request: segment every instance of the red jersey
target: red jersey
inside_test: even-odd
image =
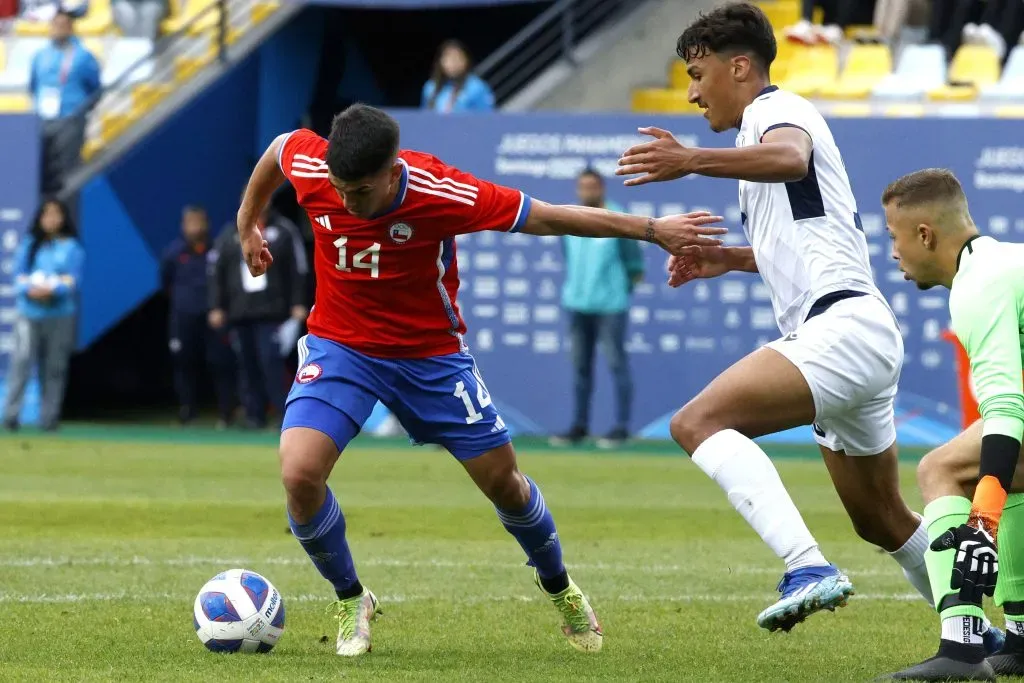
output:
[[[459,284],[455,235],[487,230],[516,232],[525,224],[532,200],[520,191],[496,185],[449,166],[429,154],[402,149],[398,158],[403,167],[399,190],[392,207],[374,219],[360,219],[349,214],[337,192],[329,182],[326,161],[327,140],[304,128],[288,135],[280,149],[279,166],[296,190],[299,203],[308,215],[315,237],[314,269],[317,280],[315,302],[307,323],[310,332],[371,356],[393,358],[420,358],[454,353],[466,349],[462,335],[467,331],[456,301]]]

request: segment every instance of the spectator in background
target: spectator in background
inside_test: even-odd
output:
[[[112,11],[116,22],[125,37],[156,39],[159,33],[161,21],[167,13],[167,0],[115,0],[112,5]]]
[[[63,11],[76,19],[81,18],[87,14],[89,6],[88,0],[20,0],[19,14],[21,19],[31,22],[44,23],[52,22],[58,12]]]
[[[471,71],[472,61],[468,52],[461,42],[450,39],[441,45],[434,63],[431,78],[424,84],[422,96],[422,108],[443,113],[493,110],[495,105],[494,96],[488,85]]]
[[[44,155],[43,193],[54,193],[60,190],[67,177],[80,163],[86,124],[86,105],[100,89],[100,70],[96,58],[87,50],[73,33],[73,16],[63,9],[57,12],[51,23],[51,42],[34,56],[31,68],[30,91],[38,114],[43,121]]]
[[[929,0],[877,0],[873,20],[873,30],[878,41],[892,45],[898,40],[904,26],[926,26],[928,22]]]
[[[627,441],[633,389],[625,342],[631,291],[643,278],[643,257],[637,242],[623,239],[595,239],[567,236],[563,238],[566,272],[563,288],[563,306],[570,314],[570,330],[575,382],[575,412],[573,422],[568,432],[551,440],[554,445],[578,444],[588,436],[590,407],[593,384],[593,363],[595,346],[599,341],[613,376],[616,395],[616,419],[610,431],[598,441],[598,447],[613,448]],[[604,180],[595,170],[587,169],[579,176],[577,186],[578,201],[581,205],[621,212],[622,208],[606,199]]]
[[[241,371],[247,427],[259,429],[268,425],[267,408],[272,405],[279,419],[283,415],[287,390],[285,359],[295,345],[308,313],[306,306],[306,278],[309,270],[304,247],[297,228],[284,218],[265,210],[258,225],[272,252],[277,255],[273,268],[260,277],[253,277],[245,264],[237,231],[234,225],[226,226],[216,243],[209,288],[210,325],[218,330],[229,324]]]
[[[830,44],[837,44],[842,41],[845,29],[853,25],[867,25],[871,23],[875,2],[862,0],[802,0],[801,19],[794,25],[785,29],[785,36],[792,41],[807,44],[825,43]],[[813,14],[816,7],[823,9],[823,18],[821,26],[813,23]]]
[[[179,422],[185,427],[198,416],[199,379],[205,366],[214,380],[218,406],[218,429],[231,425],[235,390],[232,354],[225,333],[215,331],[208,326],[208,288],[209,234],[207,214],[201,206],[189,206],[184,209],[182,216],[182,237],[168,247],[161,261],[161,282],[170,299],[169,332],[169,345],[174,371],[174,383],[179,403]]]
[[[978,24],[967,22],[962,32],[963,43],[987,45],[993,49],[1002,60],[1008,56],[1008,48],[1018,43],[1024,30],[1024,2],[1020,0],[987,0]]]
[[[947,60],[951,60],[963,38],[965,27],[969,24],[979,24],[985,3],[980,0],[933,0],[928,37],[929,42],[938,43],[945,47]]]
[[[55,431],[59,422],[66,384],[69,359],[74,349],[78,306],[77,295],[84,263],[84,251],[77,238],[77,233],[66,206],[55,198],[44,201],[36,215],[28,239],[21,242],[16,258],[15,288],[17,303],[17,319],[15,325],[15,344],[9,369],[7,388],[3,411],[3,424],[6,430],[18,430],[25,388],[36,363],[41,384],[40,427],[47,431]]]

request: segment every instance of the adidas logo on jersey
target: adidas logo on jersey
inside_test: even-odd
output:
[[[318,216],[313,219],[319,225],[330,231],[332,230],[332,228],[329,216],[325,215],[321,216]]]

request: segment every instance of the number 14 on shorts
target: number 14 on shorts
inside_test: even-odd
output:
[[[492,400],[488,391],[477,368],[473,367],[473,374],[476,385],[476,406],[471,393],[467,388],[465,382],[460,380],[456,383],[453,395],[462,401],[467,412],[466,423],[471,425],[480,421],[485,417],[481,411],[492,405]],[[500,416],[495,415],[496,428],[500,429],[505,426]]]

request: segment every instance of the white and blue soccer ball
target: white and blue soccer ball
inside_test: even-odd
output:
[[[282,597],[277,589],[265,578],[259,574],[245,569],[231,569],[215,576],[202,587],[194,602],[194,626],[198,637],[209,650],[217,652],[269,652],[276,644],[283,632],[285,623],[285,610]]]

